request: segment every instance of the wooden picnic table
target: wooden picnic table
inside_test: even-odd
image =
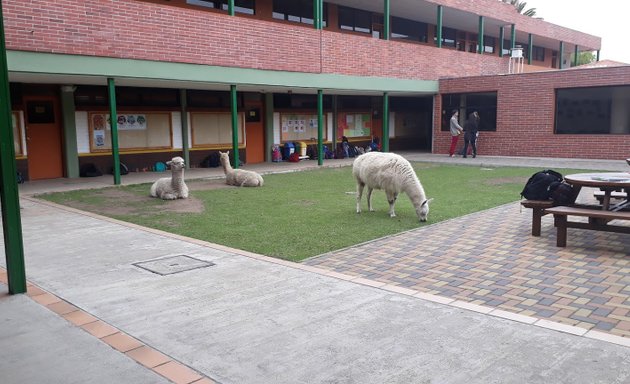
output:
[[[627,197],[620,202],[612,206],[610,205],[611,195],[613,191],[624,191],[627,193],[630,188],[630,173],[626,172],[605,172],[601,173],[584,173],[568,175],[564,177],[565,181],[573,186],[577,195],[582,187],[593,187],[598,188],[604,192],[604,196],[601,209],[606,210],[617,211],[630,208],[630,203]]]

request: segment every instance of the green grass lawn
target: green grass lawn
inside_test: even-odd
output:
[[[429,198],[433,198],[427,223],[420,223],[406,194],[400,195],[396,205],[397,218],[388,217],[388,205],[383,191],[374,191],[373,198],[374,212],[368,212],[365,195],[362,203],[363,214],[355,214],[355,183],[351,174],[351,167],[322,169],[292,173],[265,175],[265,185],[261,188],[204,188],[211,181],[197,180],[186,183],[192,188],[189,200],[165,201],[148,197],[149,184],[106,188],[99,190],[85,190],[39,195],[40,198],[141,225],[261,254],[295,261],[356,244],[519,200],[520,192],[529,176],[541,169],[505,167],[490,169],[466,166],[413,163],[414,167]],[[564,174],[584,171],[559,169]]]

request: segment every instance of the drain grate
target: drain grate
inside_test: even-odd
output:
[[[150,260],[134,263],[132,265],[160,275],[169,275],[191,270],[213,266],[215,265],[214,263],[201,260],[185,255],[177,255],[163,258]]]

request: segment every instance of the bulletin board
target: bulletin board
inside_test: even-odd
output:
[[[14,150],[16,156],[20,156],[24,155],[22,144],[21,125],[20,116],[19,112],[13,111],[12,114],[12,126],[13,132]]]
[[[167,112],[162,113],[158,112],[144,113],[131,112],[117,115],[118,146],[122,150],[136,150],[172,148],[172,137],[171,114]],[[111,151],[111,128],[109,115],[101,112],[92,112],[88,113],[90,137],[90,152]]]
[[[192,148],[201,147],[207,148],[210,147],[223,147],[232,145],[232,128],[231,113],[227,112],[195,112],[191,114],[191,126]],[[237,121],[238,139],[239,145],[244,145],[244,113],[239,113],[237,117]]]
[[[281,142],[302,141],[307,141],[316,140],[318,136],[318,114],[306,114],[280,113]],[[324,136],[326,135],[326,122],[324,118],[323,127]]]
[[[355,112],[351,113],[338,113],[338,137],[345,136],[349,138],[366,137],[371,137],[372,133],[372,115],[368,112]]]

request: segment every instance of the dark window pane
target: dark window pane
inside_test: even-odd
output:
[[[395,39],[405,39],[414,41],[427,42],[427,24],[406,19],[397,17],[391,17],[391,37]]]
[[[52,101],[32,101],[27,103],[27,122],[31,124],[51,124],[55,122],[54,105]]]
[[[556,90],[556,123],[555,132],[559,134],[630,134],[630,115],[627,108],[627,101],[630,97],[630,86],[612,86],[610,87],[597,87],[562,89]]]
[[[471,112],[478,111],[480,118],[480,122],[479,131],[496,131],[497,105],[497,92],[488,92],[486,93],[474,93],[452,94],[446,94],[442,96],[442,122],[441,131],[449,131],[449,126],[450,118],[453,110],[458,110],[460,113],[460,120],[465,120]]]

